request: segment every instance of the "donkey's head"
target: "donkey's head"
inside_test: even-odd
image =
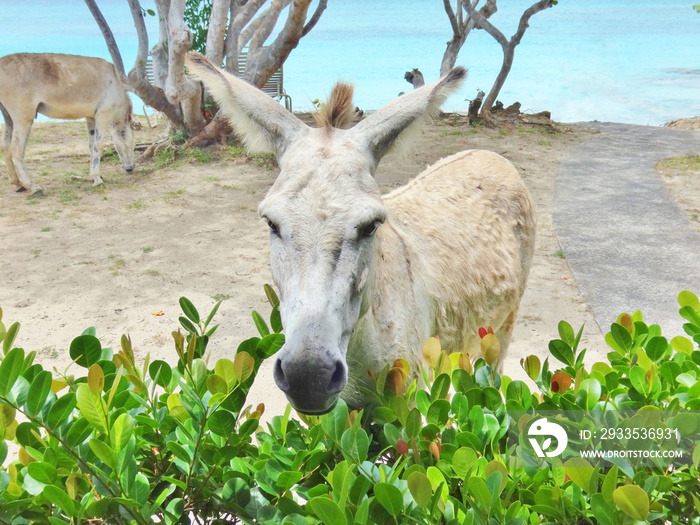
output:
[[[413,125],[433,114],[466,75],[465,69],[457,68],[440,80],[397,99],[349,129],[345,129],[352,114],[352,86],[339,84],[317,118],[320,128],[309,127],[269,97],[247,83],[220,71],[198,54],[189,54],[188,70],[202,80],[252,151],[275,152],[282,171],[259,207],[259,212],[270,228],[271,271],[280,293],[280,311],[286,334],[286,343],[278,353],[274,370],[274,379],[298,412],[323,414],[332,408],[347,382],[348,372],[346,354],[350,337],[369,304],[376,250],[375,232],[385,220],[387,213],[373,176],[380,159]]]

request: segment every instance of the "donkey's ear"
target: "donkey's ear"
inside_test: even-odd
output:
[[[376,163],[395,145],[411,134],[411,130],[438,113],[439,108],[451,93],[458,88],[467,75],[467,70],[462,67],[457,67],[439,80],[403,95],[399,97],[370,115],[355,126],[353,130],[366,138],[369,142],[369,146]]]
[[[188,73],[203,83],[220,107],[236,131],[241,134],[248,151],[260,153],[274,153],[280,158],[288,144],[299,134],[304,132],[309,127],[267,95],[252,85],[218,68],[199,53],[190,52],[185,59]]]

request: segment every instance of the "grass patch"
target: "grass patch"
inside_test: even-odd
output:
[[[149,253],[153,251],[153,248],[149,247],[143,247],[142,246],[141,251],[145,254]]]
[[[161,271],[157,269],[153,268],[149,268],[142,271],[142,275],[144,275],[157,276],[161,274]]]
[[[118,258],[120,259],[114,259],[114,261],[108,268],[112,275],[119,275],[122,269],[125,267],[126,263],[124,259]],[[110,256],[111,259],[115,256]]]
[[[50,227],[43,227],[41,230],[41,232],[48,232],[52,230],[52,228]]]
[[[166,194],[162,198],[163,201],[167,202],[171,200],[180,198],[182,195],[186,193],[186,189],[180,189],[176,191],[171,191]]]
[[[672,176],[673,174],[677,174],[695,171],[700,171],[700,155],[688,155],[686,156],[677,156],[662,160],[657,163],[656,168],[662,173],[668,176]]]
[[[211,296],[212,299],[218,302],[218,301],[222,301],[230,299],[233,296],[226,294],[216,294]]]
[[[203,180],[207,182],[216,182],[220,181],[220,178],[215,176],[207,176],[209,177],[205,177]]]
[[[142,209],[146,207],[146,205],[142,200],[138,200],[126,205],[127,209],[137,211]]]

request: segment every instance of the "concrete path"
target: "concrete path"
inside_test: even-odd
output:
[[[660,324],[667,339],[684,334],[677,299],[678,292],[687,289],[700,295],[700,235],[683,214],[669,194],[655,169],[655,162],[667,157],[700,153],[700,132],[597,122],[584,124],[601,130],[598,136],[572,149],[562,162],[555,186],[553,213],[554,227],[582,294],[586,299],[603,334],[607,333],[620,313],[641,310],[647,324]]]

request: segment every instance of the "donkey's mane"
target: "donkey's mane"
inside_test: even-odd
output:
[[[347,129],[352,126],[354,113],[355,113],[352,100],[353,94],[353,85],[348,83],[338,82],[334,87],[328,100],[320,109],[313,114],[314,119],[319,127]]]

